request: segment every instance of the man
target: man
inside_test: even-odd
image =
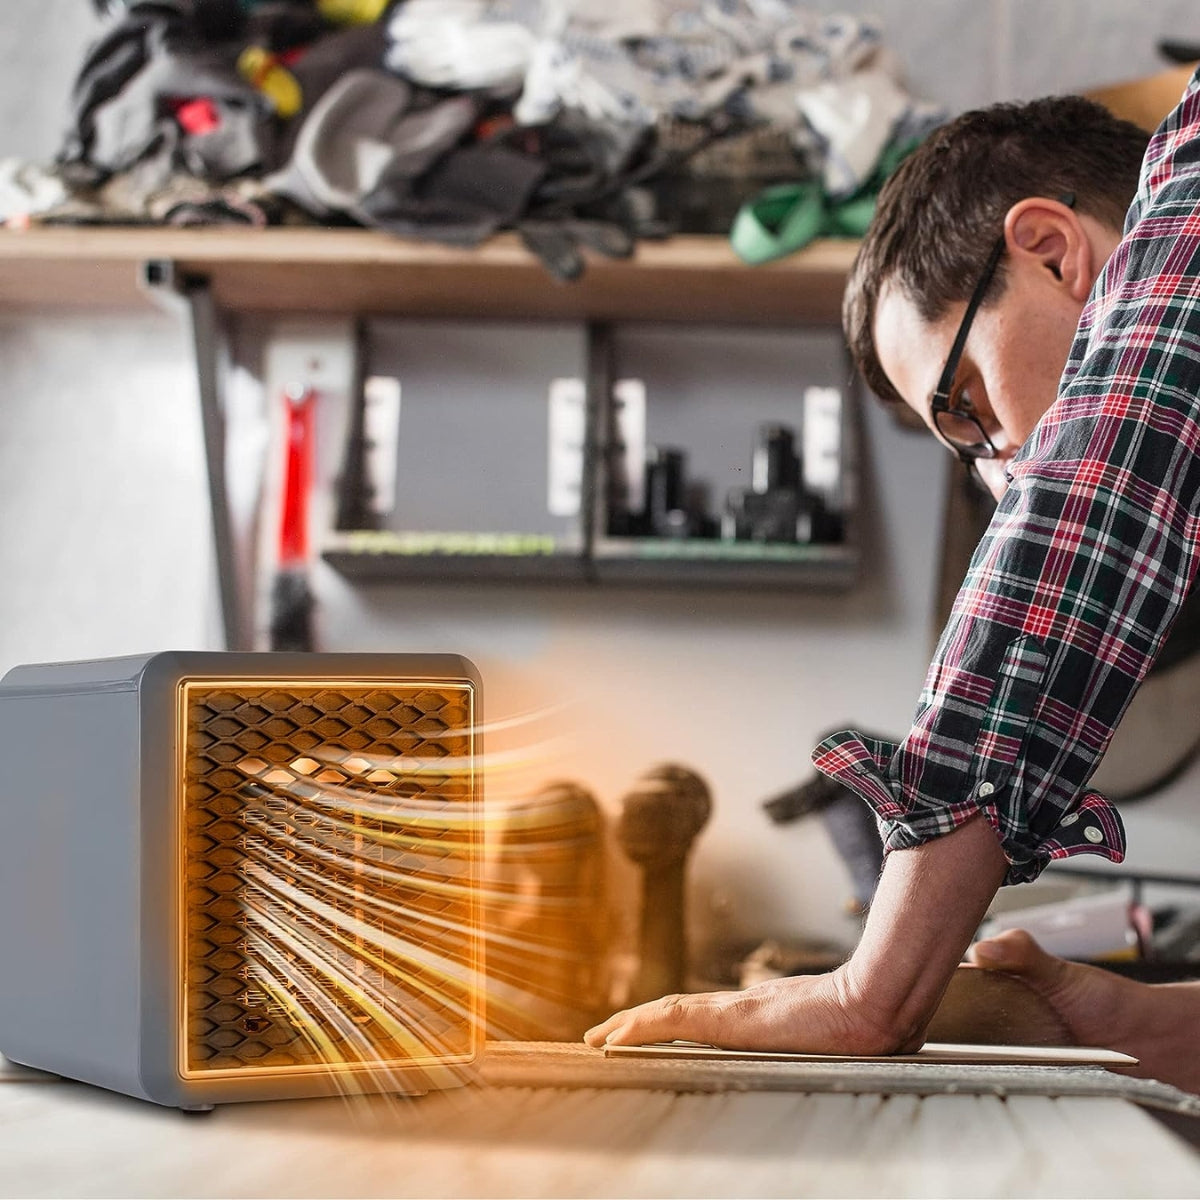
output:
[[[915,1048],[998,886],[1035,878],[1050,860],[1089,851],[1120,861],[1125,847],[1116,810],[1085,784],[1193,584],[1200,550],[1200,83],[1194,77],[1181,103],[1152,139],[1082,100],[1063,98],[969,113],[934,134],[888,182],[849,281],[845,307],[846,332],[860,368],[875,392],[911,406],[951,450],[971,463],[999,500],[930,667],[912,731],[899,746],[843,733],[821,744],[813,760],[873,805],[889,852],[860,944],[847,962],[828,975],[777,980],[742,992],[666,998],[611,1017],[586,1035],[592,1045],[690,1039],[733,1047],[857,1054],[894,1053]],[[1200,983],[1148,987],[1045,955],[1026,934],[1013,933],[974,947],[975,964],[1018,972],[1053,1004],[1081,1043],[1110,1045],[1139,1056],[1144,1073],[1200,1092]]]

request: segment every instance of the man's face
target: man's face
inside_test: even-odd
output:
[[[973,413],[997,451],[996,458],[975,460],[981,479],[997,499],[1004,492],[1006,466],[1054,401],[1087,293],[1119,236],[1088,221],[1089,229],[1068,209],[1056,231],[1032,231],[1027,245],[1011,237],[1004,257],[1005,281],[1001,295],[976,311],[950,391],[950,408]],[[909,295],[890,282],[880,292],[874,324],[875,347],[881,366],[908,406],[933,430],[930,402],[968,304],[960,301],[933,323],[923,321]],[[1018,240],[1023,226],[1015,222]]]
[[[997,499],[1004,492],[1007,464],[1054,401],[1078,318],[1051,308],[1016,304],[1011,281],[998,301],[977,311],[950,392],[950,407],[973,414],[997,450],[996,458],[976,460],[976,467],[985,485]],[[922,320],[909,296],[889,284],[880,295],[875,322],[876,349],[883,368],[909,407],[933,430],[930,401],[964,313],[966,302],[955,304],[942,318],[930,324]]]

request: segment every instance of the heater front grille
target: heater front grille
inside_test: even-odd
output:
[[[480,839],[473,743],[473,691],[468,684],[440,682],[304,684],[218,681],[183,684],[183,1021],[182,1066],[185,1077],[261,1070],[295,1072],[346,1066],[374,1068],[447,1062],[471,1058],[477,1033],[479,923],[476,902]]]

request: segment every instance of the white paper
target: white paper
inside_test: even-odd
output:
[[[578,378],[556,378],[551,381],[549,391],[547,506],[550,516],[569,517],[579,514],[581,508],[587,409],[585,382]]]

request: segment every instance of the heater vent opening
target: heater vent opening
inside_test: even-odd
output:
[[[184,893],[182,917],[184,952],[182,1068],[186,1076],[238,1073],[245,1070],[308,1071],[340,1066],[423,1065],[472,1057],[478,1036],[479,917],[476,906],[481,837],[474,763],[472,692],[465,684],[432,685],[425,681],[411,685],[186,683],[181,692],[184,745],[182,780]]]

